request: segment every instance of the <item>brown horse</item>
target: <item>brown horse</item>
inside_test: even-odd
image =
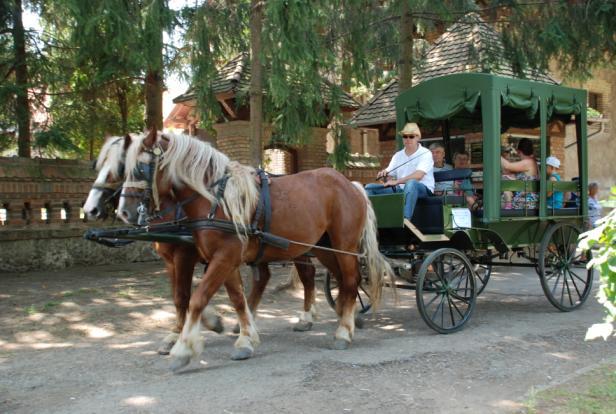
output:
[[[110,211],[115,210],[124,176],[124,162],[126,151],[132,141],[131,135],[124,137],[111,137],[107,139],[100,152],[96,165],[98,175],[83,207],[84,211],[90,218],[105,219]],[[164,339],[158,350],[159,354],[165,355],[169,353],[184,325],[192,287],[192,279],[194,266],[201,261],[195,245],[154,242],[153,246],[158,255],[163,259],[171,284],[174,303],[176,310],[176,323],[172,333]],[[304,308],[299,321],[293,329],[297,331],[306,331],[312,329],[312,322],[315,311],[315,288],[314,281],[315,269],[309,257],[303,256],[295,260],[295,266],[304,287]],[[254,278],[248,300],[249,308],[255,313],[270,276],[269,267],[264,263],[258,267],[258,277]],[[207,328],[219,333],[223,331],[222,320],[209,305],[203,312],[202,322]],[[168,221],[174,219],[176,203],[167,197],[161,197],[161,208],[167,213],[155,221]]]
[[[199,333],[201,326],[199,315],[223,283],[237,311],[240,323],[240,335],[235,345],[237,350],[246,357],[251,357],[259,339],[253,320],[242,293],[238,266],[254,261],[259,251],[259,241],[247,232],[257,205],[259,196],[253,169],[234,162],[208,144],[184,135],[173,134],[169,137],[152,131],[132,144],[127,154],[127,177],[118,209],[118,216],[128,223],[135,223],[144,206],[134,195],[141,194],[143,199],[157,202],[159,198],[173,195],[178,202],[186,202],[184,209],[189,219],[194,221],[210,216],[231,222],[236,231],[227,231],[217,228],[195,226],[192,234],[199,253],[209,264],[201,283],[190,298],[188,317],[178,341],[170,351],[173,358],[172,368],[179,368],[189,363],[191,358],[200,355],[204,345]],[[339,317],[339,325],[335,334],[334,349],[346,349],[350,343],[354,333],[354,311],[359,279],[359,256],[364,258],[369,276],[372,302],[376,305],[380,299],[383,280],[386,275],[392,276],[391,268],[378,249],[375,216],[366,194],[361,186],[354,185],[334,169],[324,168],[271,179],[271,233],[291,241],[287,249],[266,245],[261,262],[293,259],[311,251],[337,278],[340,288],[336,311]],[[325,235],[332,249],[313,248]],[[226,180],[223,198],[218,199],[215,195]],[[213,202],[220,206],[211,211]]]

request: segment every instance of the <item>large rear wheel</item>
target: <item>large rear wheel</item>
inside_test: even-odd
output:
[[[542,240],[538,258],[538,266],[541,285],[546,296],[550,303],[562,311],[571,311],[582,305],[588,297],[592,289],[593,277],[593,269],[586,269],[586,264],[590,257],[591,252],[578,249],[578,238],[581,230],[571,224],[557,223],[548,228]]]
[[[443,334],[459,331],[470,318],[475,306],[477,292],[473,268],[466,256],[458,250],[451,248],[442,248],[431,253],[423,262],[418,275],[416,290],[416,298],[418,309],[424,321],[434,330]]]

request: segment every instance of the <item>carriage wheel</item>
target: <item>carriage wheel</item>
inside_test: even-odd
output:
[[[486,286],[491,275],[492,268],[492,264],[474,264],[474,271],[476,278],[477,293],[476,291],[477,296],[482,293]]]
[[[584,252],[577,248],[580,230],[571,224],[557,223],[548,228],[543,238],[538,258],[538,263],[542,288],[550,303],[562,311],[571,311],[583,304],[591,292],[593,280],[593,269],[586,269],[585,265],[590,256],[590,251]]]
[[[466,256],[458,250],[451,248],[442,248],[431,253],[424,261],[419,271],[416,290],[416,299],[419,312],[426,323],[437,332],[445,334],[455,332],[461,329],[470,318],[475,306],[476,296],[476,287],[474,274],[472,266]]]
[[[326,274],[324,284],[324,291],[326,299],[332,309],[336,310],[336,303],[339,293],[339,285],[337,279],[328,271]],[[371,307],[371,300],[367,288],[367,281],[362,274],[362,279],[358,287],[357,302],[358,300],[360,306],[359,313],[363,314],[369,311]]]

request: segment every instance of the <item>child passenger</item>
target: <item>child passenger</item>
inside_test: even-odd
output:
[[[557,171],[560,167],[560,160],[553,156],[549,156],[546,160],[547,171],[548,181],[561,181],[561,177]],[[547,204],[549,209],[558,209],[563,208],[564,200],[564,193],[560,191],[549,191],[547,194]]]

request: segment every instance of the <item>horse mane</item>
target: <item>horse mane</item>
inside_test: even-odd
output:
[[[96,170],[99,171],[105,166],[109,168],[112,178],[117,179],[122,178],[120,175],[120,168],[122,161],[124,150],[124,137],[109,137],[105,142],[102,147],[96,162]]]
[[[259,195],[253,173],[255,169],[230,160],[227,156],[213,147],[208,143],[184,134],[174,133],[164,133],[165,137],[169,138],[169,144],[164,154],[159,169],[163,172],[163,180],[170,180],[173,185],[179,188],[186,186],[191,188],[211,202],[215,201],[217,188],[212,188],[213,184],[227,174],[229,175],[223,199],[219,201],[225,215],[235,224],[238,235],[243,232],[239,232],[239,224],[248,227],[257,204]],[[146,136],[144,133],[139,139],[130,146],[127,155],[127,171],[133,171],[139,153],[141,149],[141,143]]]

